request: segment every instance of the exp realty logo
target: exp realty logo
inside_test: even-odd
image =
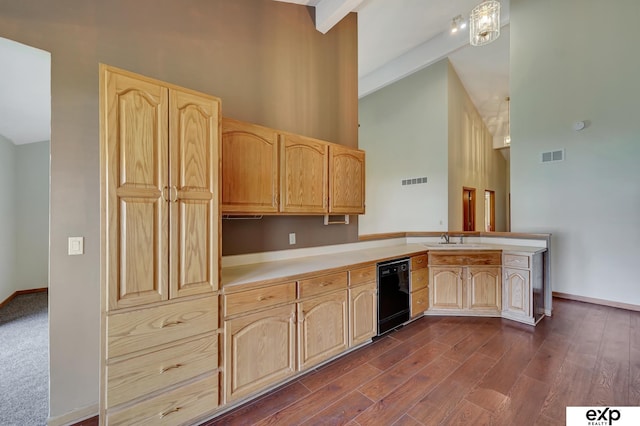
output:
[[[640,407],[566,407],[566,421],[567,426],[625,426],[640,425]]]
[[[593,426],[607,425],[611,426],[614,422],[620,420],[620,411],[616,409],[611,409],[607,407],[601,410],[599,409],[591,409],[586,412],[586,417],[589,421],[588,425]]]

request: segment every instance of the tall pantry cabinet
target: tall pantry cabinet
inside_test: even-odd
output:
[[[220,242],[219,188],[220,99],[101,64],[100,104],[101,114],[101,216],[102,251],[101,258],[102,304],[101,421],[106,424],[177,424],[191,421],[212,412],[219,403],[219,336],[218,297]]]

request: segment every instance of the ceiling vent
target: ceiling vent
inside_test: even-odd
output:
[[[540,159],[541,163],[548,163],[564,161],[565,155],[565,151],[566,150],[562,149],[560,150],[556,150],[552,151],[542,152],[541,155]]]

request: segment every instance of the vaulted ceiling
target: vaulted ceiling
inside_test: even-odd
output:
[[[316,28],[325,34],[349,12],[358,13],[359,97],[364,96],[448,56],[476,107],[496,140],[501,140],[506,132],[507,105],[505,99],[509,93],[509,0],[502,0],[502,33],[497,41],[481,47],[470,47],[468,40],[468,30],[452,35],[449,30],[453,17],[460,14],[467,19],[471,9],[481,0],[275,0],[315,7]],[[48,140],[50,132],[50,53],[0,38],[0,57],[4,58],[0,71],[0,133],[17,144]]]
[[[455,34],[450,33],[451,22],[455,16],[461,15],[467,20],[471,10],[483,0],[275,0],[315,7],[316,28],[324,34],[348,13],[355,11],[358,15],[359,96],[363,97],[422,68],[448,57],[459,75],[478,111],[496,140],[501,140],[506,133],[507,105],[505,100],[509,93],[509,0],[501,0],[501,22],[503,26],[500,37],[492,43],[481,47],[469,46],[468,28]]]

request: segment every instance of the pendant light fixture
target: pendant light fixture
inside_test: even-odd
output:
[[[506,128],[507,130],[506,134],[504,138],[504,146],[510,146],[511,141],[510,132],[510,97],[506,97],[505,99],[507,107],[507,124]]]
[[[500,3],[495,0],[487,0],[478,5],[471,11],[470,18],[470,44],[473,46],[481,46],[489,43],[497,39],[500,34]]]

